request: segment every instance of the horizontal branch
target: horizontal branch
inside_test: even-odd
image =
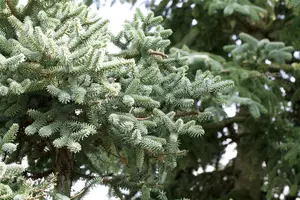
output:
[[[34,179],[43,178],[49,175],[54,172],[53,169],[48,170],[43,172],[35,172],[37,173],[31,172],[26,170],[24,173],[24,175],[26,178],[30,178]]]
[[[149,51],[150,56],[151,55],[161,56],[163,58],[168,58],[168,56],[162,52],[152,50],[151,48]]]
[[[11,12],[11,14],[15,16],[16,18],[17,16],[17,11],[16,6],[15,6],[13,1],[11,0],[6,0],[7,5],[9,8]]]
[[[177,113],[176,111],[175,117],[182,117],[195,116],[199,116],[197,115],[202,114],[198,111],[192,111],[186,112],[182,111],[178,111]],[[136,117],[137,120],[146,120],[154,116],[152,115],[145,117]]]
[[[202,125],[204,129],[217,129],[225,127],[229,125],[229,124],[242,122],[246,120],[249,116],[237,116],[229,118],[228,118],[218,122],[213,122],[205,124]]]
[[[184,117],[193,116],[197,116],[201,113],[198,111],[191,111],[187,112],[179,111],[178,113],[177,111],[175,117]]]

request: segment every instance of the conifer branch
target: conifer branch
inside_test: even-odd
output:
[[[150,49],[149,52],[150,55],[154,55],[161,56],[163,58],[168,58],[168,56],[162,52],[156,51]]]
[[[182,117],[195,116],[199,115],[201,113],[198,111],[193,111],[187,112],[179,111],[181,112],[176,112],[176,115],[174,116],[178,117]]]
[[[23,172],[25,173],[25,177],[35,179],[41,178],[45,177],[54,172],[53,169],[48,170],[43,172],[36,173],[27,171]],[[28,173],[32,174],[33,175],[28,175]]]
[[[40,195],[32,197],[31,197],[24,199],[27,200],[31,200],[40,199],[44,197],[44,195]]]
[[[265,71],[277,71],[275,72],[282,70],[289,72],[291,72],[295,70],[295,68],[293,66],[286,64],[271,63],[270,65],[266,64],[261,64],[261,66],[263,67],[259,68]]]
[[[230,124],[232,123],[236,123],[245,121],[249,116],[247,115],[245,116],[237,116],[222,120],[223,121],[209,123],[205,124],[202,125],[204,129],[217,129],[225,127]]]
[[[224,69],[224,70],[219,71],[222,73],[229,73],[233,70],[228,69]]]
[[[0,51],[6,54],[0,54],[0,64],[3,74],[0,86],[0,95],[4,97],[0,109],[3,114],[0,121],[8,124],[12,121],[20,122],[20,133],[28,136],[24,142],[20,136],[18,141],[23,149],[19,150],[9,139],[2,147],[5,154],[17,150],[21,156],[29,155],[30,168],[42,165],[32,173],[20,167],[16,168],[15,176],[23,175],[20,184],[26,184],[26,178],[38,179],[45,177],[54,171],[55,180],[47,181],[51,185],[57,182],[52,192],[45,189],[44,179],[38,187],[27,189],[28,200],[40,199],[49,194],[70,197],[72,182],[81,177],[88,181],[84,189],[75,194],[71,199],[80,199],[92,185],[99,184],[109,185],[123,196],[121,188],[127,188],[132,192],[142,192],[143,199],[150,199],[151,193],[161,189],[168,171],[175,168],[177,164],[177,158],[184,155],[185,151],[180,149],[178,137],[185,134],[194,137],[204,135],[204,129],[188,117],[206,119],[212,116],[210,112],[199,112],[194,106],[195,94],[216,96],[233,84],[223,81],[209,72],[198,71],[195,79],[188,79],[188,58],[177,53],[169,58],[163,51],[169,47],[171,30],[166,30],[161,26],[162,18],[150,14],[145,17],[141,11],[137,11],[133,22],[127,22],[124,29],[114,43],[122,42],[119,54],[108,54],[107,47],[111,40],[108,32],[107,21],[90,14],[84,5],[77,6],[71,1],[42,1],[30,0],[20,14],[14,0],[8,0],[5,9],[10,9],[12,14],[9,18],[14,29],[8,31],[5,27],[0,34]],[[115,169],[122,166],[122,175],[103,175],[105,169]],[[83,149],[92,154],[88,159],[77,159]],[[80,171],[98,171],[96,175],[86,174]],[[134,117],[128,108],[136,108]],[[11,137],[16,131],[9,131],[7,135]],[[149,162],[149,159],[156,159],[161,162]],[[167,134],[156,134],[160,129]],[[103,137],[95,136],[99,132]],[[92,140],[99,138],[100,142]],[[48,162],[50,158],[54,163]],[[12,32],[16,32],[16,38]],[[183,119],[173,119],[187,117]]]
[[[13,4],[13,0],[6,0],[6,2],[11,12],[11,14],[15,16],[16,18],[17,16],[17,12],[16,8]]]
[[[23,21],[24,17],[30,14],[30,12],[31,12],[34,5],[34,1],[36,0],[28,0],[28,2],[25,8],[21,14],[21,21]]]
[[[185,112],[183,111],[178,111],[180,112],[176,112],[175,117],[185,117],[192,116],[196,116],[202,113],[199,113],[201,112],[195,111]],[[140,117],[142,118],[136,117],[137,120],[146,120],[154,116],[152,114],[151,116],[145,117]]]
[[[137,120],[146,120],[154,116],[152,114],[151,116],[145,117],[136,117]]]
[[[74,195],[75,196],[70,197],[70,200],[74,199],[79,196],[81,195],[88,190],[89,187],[86,187],[84,188],[79,192]]]
[[[49,189],[50,183],[53,183],[51,182],[47,183],[46,186],[45,184],[43,188],[34,190],[33,189],[32,194],[45,193],[46,193],[46,190]],[[45,199],[45,194],[40,194],[42,195],[39,195],[31,197],[26,198],[26,200],[29,200],[40,199],[44,197]]]
[[[71,197],[70,198],[71,200],[81,196],[82,194],[83,196],[86,191],[87,193],[87,190],[92,186],[90,185],[83,188],[83,189]],[[96,178],[95,176],[90,175],[86,175],[84,176],[83,174],[79,174],[83,177],[86,178],[86,177],[90,180]],[[108,173],[110,174],[106,174],[101,176],[100,177],[104,178],[109,176],[113,176],[113,173]]]
[[[224,137],[229,139],[233,140],[226,145],[228,145],[234,143],[238,143],[242,137],[248,136],[250,134],[247,132],[242,132],[244,133],[240,133],[235,135],[229,134],[231,135]]]

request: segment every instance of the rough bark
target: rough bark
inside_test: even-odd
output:
[[[261,180],[262,170],[261,163],[259,157],[259,153],[258,151],[256,155],[253,155],[254,151],[249,152],[249,140],[244,142],[242,138],[237,145],[237,149],[238,153],[235,162],[235,170],[236,174],[235,179],[235,183],[234,190],[238,191],[242,191],[247,193],[249,197],[253,200],[257,200],[261,199]]]
[[[73,155],[68,149],[64,148],[59,148],[61,149],[56,149],[56,157],[55,170],[57,174],[57,177],[56,192],[67,196],[70,197],[72,182],[72,174],[74,163]]]

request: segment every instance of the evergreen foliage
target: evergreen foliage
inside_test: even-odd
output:
[[[224,80],[208,71],[197,70],[192,79],[185,76],[189,72],[188,59],[178,51],[167,54],[166,50],[170,44],[169,37],[173,32],[161,26],[163,17],[155,17],[153,13],[146,15],[137,10],[132,21],[126,21],[123,31],[114,36],[107,31],[108,21],[89,11],[85,5],[71,1],[41,0],[37,1],[31,0],[24,6],[20,6],[17,1],[6,0],[0,3],[0,35],[1,97],[0,116],[2,128],[10,130],[1,138],[1,151],[10,154],[2,163],[0,193],[2,199],[44,199],[49,195],[56,199],[79,199],[93,186],[97,184],[110,185],[113,195],[122,199],[129,199],[141,191],[141,199],[167,199],[163,186],[168,173],[176,167],[178,158],[185,155],[186,151],[179,148],[179,137],[198,137],[205,134],[201,124],[213,115],[211,107],[200,112],[196,102],[203,101],[222,103],[222,93],[233,87],[233,81]],[[71,198],[71,185],[80,178],[87,180],[85,189]],[[20,163],[24,157],[28,158],[28,168],[24,171],[20,165],[9,165],[14,162]],[[108,46],[113,43],[121,50],[117,53],[109,53]],[[27,187],[26,178],[31,178],[34,183]],[[121,189],[128,189],[130,194],[124,194]],[[36,180],[42,189],[36,190]],[[17,177],[17,181],[12,181],[11,176]]]
[[[163,0],[158,4],[152,4],[151,8],[155,14],[166,16],[165,27],[173,29],[174,33],[171,37],[171,41],[182,54],[189,57],[190,70],[188,74],[190,78],[194,77],[196,70],[210,70],[212,74],[221,76],[223,80],[233,79],[236,87],[227,95],[221,98],[236,106],[236,115],[230,117],[221,109],[216,109],[216,103],[203,101],[199,109],[215,108],[214,118],[202,125],[206,133],[202,138],[193,140],[184,138],[180,147],[189,150],[187,156],[180,160],[174,173],[168,175],[166,189],[168,198],[188,197],[192,199],[227,199],[286,199],[293,200],[299,198],[299,133],[299,59],[297,55],[300,45],[298,41],[299,35],[299,0],[281,1],[274,0],[266,1],[259,0],[249,1],[245,0],[185,1],[174,0],[174,1]],[[236,144],[237,156],[225,164],[222,157],[229,144]],[[214,171],[206,171],[207,166],[214,166]],[[285,187],[289,187],[289,191],[282,194]],[[200,168],[204,169],[203,173],[196,173]]]
[[[11,154],[17,150],[17,146],[14,142],[17,133],[19,129],[19,125],[15,123],[10,126],[10,128],[7,132],[3,132],[5,128],[1,128],[2,136],[0,139],[0,155],[2,159],[0,163],[0,199],[6,200],[15,199],[13,200],[34,199],[38,199],[44,196],[48,196],[47,192],[53,190],[53,182],[55,178],[54,174],[48,175],[47,179],[41,180],[42,179],[32,180],[26,180],[23,174],[25,170],[24,166],[17,164],[5,164]]]
[[[230,199],[251,200],[284,198],[290,200],[299,199],[299,120],[299,91],[300,65],[297,53],[300,48],[299,37],[299,0],[207,0],[199,1],[163,0],[156,4],[152,1],[145,2],[154,10],[147,15],[137,10],[132,21],[126,21],[122,30],[115,36],[108,31],[109,21],[92,12],[82,3],[76,4],[72,1],[43,0],[29,0],[26,5],[20,5],[17,0],[2,0],[0,4],[0,93],[1,97],[0,116],[0,199],[81,199],[94,186],[100,184],[109,186],[112,195],[121,199],[174,199],[226,200]],[[227,163],[223,162],[223,154],[230,144],[236,144],[237,156]],[[79,179],[86,181],[85,187],[76,194],[71,194],[71,187]],[[233,105],[237,108],[234,116],[228,116],[222,105]],[[115,54],[109,51],[110,44],[120,49]],[[28,161],[27,169],[21,164],[25,157]],[[290,192],[282,193],[288,185]],[[205,170],[209,166],[213,166],[213,171]],[[83,1],[89,4],[101,1]],[[204,169],[203,173],[195,173],[200,169]]]

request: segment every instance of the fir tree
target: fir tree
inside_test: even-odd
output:
[[[173,31],[161,27],[162,17],[155,17],[153,13],[146,15],[137,10],[132,21],[126,21],[123,31],[114,36],[107,31],[108,21],[89,11],[85,5],[69,1],[45,0],[29,0],[26,5],[19,5],[17,1],[7,0],[0,3],[0,63],[1,73],[0,92],[1,98],[0,115],[2,130],[1,150],[4,154],[1,174],[0,199],[44,199],[49,194],[55,199],[79,199],[95,184],[110,185],[114,195],[122,199],[131,199],[136,193],[141,192],[141,199],[167,199],[163,187],[167,174],[176,167],[178,158],[185,155],[186,151],[179,148],[179,137],[198,137],[204,134],[201,123],[212,116],[211,108],[199,110],[197,102],[208,101],[219,103],[222,98],[222,92],[233,87],[233,81],[224,80],[208,71],[197,71],[191,80],[185,75],[189,73],[188,59],[178,51],[167,54],[166,50],[170,44],[169,37]],[[81,178],[87,180],[85,188],[70,198],[72,184]],[[28,160],[28,168],[23,171],[19,165],[13,169],[9,163],[20,162],[25,156]],[[107,46],[113,43],[121,50],[117,53],[110,53]],[[32,179],[31,187],[21,187],[27,177]],[[2,178],[6,178],[17,177],[17,182],[10,180],[2,182]],[[37,190],[32,184],[39,184],[38,180],[42,182],[41,189]],[[123,194],[122,189],[129,189],[129,194]],[[55,186],[51,177],[55,176]]]
[[[203,109],[210,107],[214,108],[214,118],[208,123],[202,124],[206,133],[203,138],[192,140],[183,138],[181,148],[189,149],[189,154],[180,161],[175,171],[167,177],[168,185],[166,185],[168,198],[188,197],[194,199],[223,199],[250,199],[254,200],[267,199],[297,199],[299,190],[299,68],[298,58],[294,57],[293,53],[300,49],[299,38],[299,9],[300,5],[298,0],[282,1],[267,1],[257,0],[253,1],[235,0],[173,1],[163,0],[157,5],[151,7],[155,14],[161,14],[167,18],[164,25],[174,31],[171,40],[184,56],[188,56],[190,69],[188,76],[192,79],[197,69],[209,70],[215,75],[219,75],[224,79],[233,79],[236,86],[230,94],[222,97],[229,105],[233,103],[237,108],[236,116],[228,117],[224,110],[217,107],[213,102],[202,102]],[[227,146],[232,143],[237,143],[237,157],[224,166],[220,161]],[[200,166],[204,169],[209,165],[213,165],[216,170],[194,175]],[[282,194],[283,190],[287,185],[290,190],[288,194]]]

